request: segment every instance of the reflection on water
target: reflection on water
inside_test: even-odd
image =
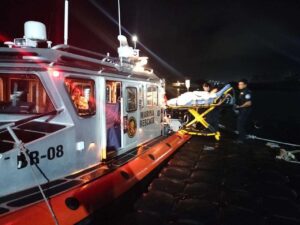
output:
[[[254,116],[260,119],[267,119],[286,120],[291,121],[291,120],[300,122],[300,91],[290,91],[292,92],[284,91],[253,91],[253,96],[254,108],[253,112]]]
[[[252,120],[256,122],[258,126],[262,128],[259,130],[255,128],[256,135],[263,135],[266,137],[270,137],[285,141],[299,142],[300,126],[300,91],[263,91],[253,91],[253,102],[254,104],[252,116]]]

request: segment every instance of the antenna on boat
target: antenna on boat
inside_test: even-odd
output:
[[[122,35],[121,22],[121,11],[120,6],[121,8],[120,4],[120,0],[118,0],[118,21],[119,31],[119,35]],[[121,47],[121,44],[120,45]]]
[[[118,20],[119,34],[118,38],[120,43],[120,48],[122,47],[122,43],[120,39],[121,35],[122,37],[121,21],[121,11],[120,0],[118,0]],[[122,67],[122,58],[123,57],[119,56],[120,58],[120,63]]]
[[[130,62],[134,62],[135,66],[135,69],[141,71],[141,70],[143,66],[147,64],[147,57],[139,57],[139,51],[136,47],[137,40],[137,36],[135,34],[132,38],[133,43],[134,41],[134,48],[130,47],[128,43],[127,39],[123,34],[122,36],[121,16],[121,7],[120,0],[118,0],[118,23],[119,33],[118,37],[119,43],[118,53],[120,61],[120,65],[123,66],[123,59],[125,63]]]
[[[67,45],[68,45],[68,26],[69,20],[68,22],[69,10],[69,1],[67,0],[65,0],[64,18],[64,44]]]

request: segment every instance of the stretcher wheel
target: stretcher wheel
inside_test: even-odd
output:
[[[190,114],[186,112],[183,117],[183,120],[184,124],[188,124],[192,119]]]
[[[215,138],[218,142],[220,139],[221,135],[219,131],[215,133]]]

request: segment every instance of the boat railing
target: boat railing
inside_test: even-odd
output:
[[[39,118],[51,115],[57,115],[61,113],[64,109],[62,108],[63,109],[55,110],[48,112],[40,114],[35,115],[30,117],[13,122],[10,122],[5,124],[1,126],[0,127],[0,131],[3,130],[7,129],[7,127],[15,127],[29,122],[36,119],[40,119]],[[49,121],[48,119],[47,122]]]
[[[112,57],[111,56],[99,53],[77,47],[63,44],[59,44],[61,45],[57,45],[51,48],[54,50],[58,50],[68,52],[68,53],[79,54],[83,56],[90,57],[94,57],[92,58],[98,57],[96,58],[101,57],[101,60],[105,60],[107,61],[111,60],[113,62],[118,61],[118,58]]]

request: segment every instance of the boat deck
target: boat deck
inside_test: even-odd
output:
[[[178,225],[222,225],[248,224],[271,225],[289,225],[300,224],[300,169],[299,165],[282,162],[275,160],[276,151],[261,144],[255,143],[240,145],[233,144],[231,138],[224,138],[219,142],[201,137],[194,137],[176,152],[155,178],[151,182],[147,189],[132,205],[127,201],[120,207],[124,209],[119,217],[113,212],[114,218],[107,218],[107,224],[154,225]],[[100,224],[106,224],[103,219]],[[99,224],[99,221],[92,224]]]

